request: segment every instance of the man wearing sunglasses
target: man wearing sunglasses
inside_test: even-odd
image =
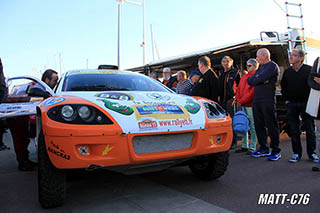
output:
[[[293,155],[288,161],[293,163],[297,162],[301,159],[302,155],[302,149],[300,136],[301,132],[300,125],[300,121],[299,117],[301,117],[305,127],[306,133],[307,152],[309,159],[315,162],[315,163],[319,162],[319,157],[315,154],[316,142],[314,119],[310,115],[306,113],[306,108],[310,90],[308,83],[308,78],[310,71],[312,67],[303,63],[305,55],[304,51],[300,49],[294,49],[290,54],[289,60],[291,67],[285,70],[281,83],[281,92],[286,103],[288,107],[287,116],[289,127],[290,132],[289,133],[292,143]]]

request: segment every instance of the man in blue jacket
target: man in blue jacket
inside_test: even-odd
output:
[[[279,129],[276,118],[276,109],[275,105],[276,103],[276,99],[275,95],[277,79],[278,79],[279,69],[278,65],[270,59],[270,53],[268,49],[262,48],[257,51],[257,61],[259,62],[260,66],[256,73],[248,79],[248,84],[254,86],[253,110],[255,127],[260,147],[258,151],[251,153],[251,157],[262,157],[267,156],[269,160],[274,161],[279,160],[281,157],[279,145],[280,141],[280,134]],[[271,141],[270,146],[273,152],[270,152],[267,141],[268,135]]]

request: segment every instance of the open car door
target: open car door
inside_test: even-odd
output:
[[[6,118],[19,116],[24,115],[31,115],[36,114],[36,107],[41,101],[47,97],[53,96],[54,94],[53,90],[46,84],[39,79],[35,77],[29,76],[21,76],[19,77],[15,77],[7,79],[8,90],[8,94],[7,98],[5,102],[0,104],[0,118]]]

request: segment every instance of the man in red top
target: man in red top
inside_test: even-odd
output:
[[[256,147],[257,138],[254,125],[254,121],[252,109],[253,100],[254,92],[254,87],[249,85],[247,81],[248,78],[255,74],[256,70],[257,70],[259,65],[256,59],[249,59],[247,62],[247,66],[248,74],[244,75],[241,79],[238,88],[237,87],[236,98],[237,106],[240,107],[244,107],[244,109],[247,115],[250,122],[251,136],[250,149],[248,150],[249,147],[248,142],[248,132],[242,135],[242,148],[238,150],[234,151],[237,153],[246,152],[250,153],[255,151]]]

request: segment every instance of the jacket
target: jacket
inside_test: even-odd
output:
[[[236,91],[240,81],[240,70],[239,70],[235,68],[231,68],[229,71],[225,72],[222,70],[219,71],[219,91],[220,101],[221,105],[225,106],[227,103],[227,101],[232,100],[236,93]]]
[[[275,62],[271,61],[259,67],[255,74],[248,78],[248,84],[252,86],[254,86],[254,93],[253,104],[256,103],[274,103],[274,105],[276,100],[275,93],[276,89],[276,85],[278,78],[279,72],[279,68],[278,66]]]
[[[178,82],[177,79],[176,75],[175,77],[173,77],[171,76],[169,80],[163,80],[163,82],[161,82],[169,88],[172,89],[172,88],[176,88]]]
[[[301,66],[297,72],[293,67],[291,67],[284,71],[283,76],[281,82],[281,91],[283,99],[287,101],[287,100],[291,102],[307,102],[308,100],[309,95],[310,91],[310,88],[308,84],[308,79],[310,71],[312,67],[308,65],[305,64],[301,65]]]
[[[199,80],[193,87],[191,92],[191,96],[197,96],[207,98],[216,102],[218,101],[218,79],[215,73],[210,69],[208,70],[207,70],[205,74],[201,75],[200,79]]]
[[[249,77],[250,77],[255,74],[255,72],[253,73],[249,73],[243,76],[242,77],[240,81],[239,85],[237,89],[236,96],[236,101],[241,103],[241,105],[243,105],[247,107],[252,107],[253,100],[254,94],[254,87],[249,85],[247,81]]]

